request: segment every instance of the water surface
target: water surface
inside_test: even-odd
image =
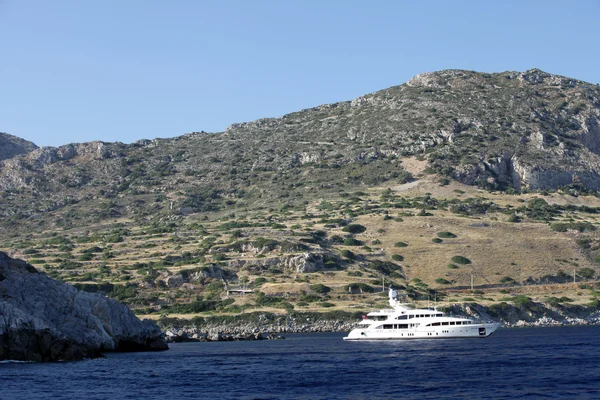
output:
[[[47,364],[0,363],[0,399],[221,399],[462,399],[481,398],[492,399],[543,398],[553,399],[600,398],[600,327],[500,329],[489,338],[366,342],[344,342],[341,333],[287,335],[285,340],[244,342],[194,343],[173,344],[167,352],[108,354],[106,358],[80,362]]]

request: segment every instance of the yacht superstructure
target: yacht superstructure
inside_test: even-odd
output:
[[[364,316],[358,327],[352,330],[344,340],[386,340],[460,338],[479,337],[488,337],[502,325],[496,322],[479,322],[467,317],[449,316],[436,309],[413,309],[406,303],[398,302],[398,292],[390,288],[389,295],[389,303],[392,308],[371,312]]]

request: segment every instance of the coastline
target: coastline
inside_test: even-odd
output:
[[[168,342],[202,341],[221,341],[244,340],[278,339],[284,334],[293,333],[348,332],[354,328],[360,320],[336,319],[322,319],[313,320],[305,315],[281,315],[265,313],[258,313],[249,320],[240,315],[239,318],[229,318],[229,321],[223,321],[218,318],[195,318],[191,320],[177,319],[164,319],[158,322]],[[585,317],[569,317],[559,320],[546,316],[530,320],[523,320],[509,321],[502,319],[496,319],[503,323],[502,328],[562,327],[569,326],[600,325],[600,312],[596,311]]]

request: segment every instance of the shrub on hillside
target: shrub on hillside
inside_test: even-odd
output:
[[[450,232],[446,231],[441,231],[443,232],[439,232],[438,235],[439,238],[455,238],[458,237],[454,234]]]
[[[578,275],[585,279],[593,279],[595,275],[595,271],[592,269],[587,267],[583,267],[585,268],[581,268],[578,272]]]
[[[354,238],[345,238],[343,244],[346,246],[358,246],[362,245],[362,242]]]
[[[355,258],[355,254],[351,251],[346,249],[341,251],[341,256],[346,258],[352,260]]]
[[[363,283],[352,283],[345,286],[345,289],[350,292],[357,289],[362,293],[373,293],[375,289],[371,286],[367,284]]]
[[[452,257],[451,261],[454,263],[464,265],[471,264],[471,260],[470,260],[467,258],[466,257],[457,255],[457,256]]]
[[[350,224],[341,229],[345,232],[347,232],[355,234],[366,232],[367,228],[361,225],[357,224]]]
[[[311,290],[312,290],[317,293],[324,294],[325,294],[331,291],[331,288],[325,285],[318,283],[320,284],[314,284],[310,286]]]

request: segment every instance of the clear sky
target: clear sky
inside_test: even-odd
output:
[[[600,84],[600,0],[552,1],[505,1],[301,0],[0,0],[0,130],[30,140],[43,147],[96,140],[130,143],[143,138],[172,137],[195,131],[220,132],[232,123],[282,115],[321,104],[345,100],[402,83],[418,73],[453,68],[490,72],[536,68]]]

